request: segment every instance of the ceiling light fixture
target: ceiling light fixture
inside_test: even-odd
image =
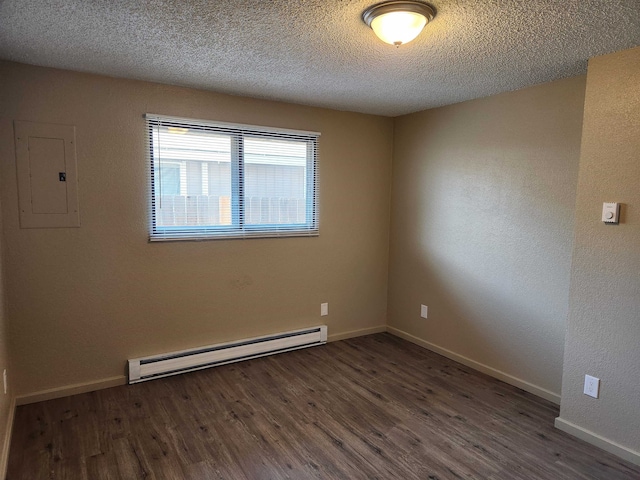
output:
[[[362,17],[365,23],[372,28],[378,37],[383,41],[389,44],[398,46],[409,42],[418,36],[428,21],[432,20],[435,15],[435,11],[431,6],[421,2],[415,1],[387,1],[367,8],[363,13]]]

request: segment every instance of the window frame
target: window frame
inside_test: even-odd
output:
[[[185,241],[241,238],[306,237],[319,235],[318,195],[318,140],[321,133],[315,132],[184,118],[147,113],[145,117],[148,149],[149,183],[149,241]],[[154,151],[160,127],[171,127],[195,129],[230,136],[231,140],[230,168],[231,172],[231,225],[158,226],[156,219],[159,214],[156,210],[157,200],[156,170],[161,167],[155,163],[162,161]],[[244,146],[246,138],[257,138],[306,142],[305,191],[305,223],[269,224],[248,225],[246,211],[249,200],[245,196],[245,150]],[[168,162],[180,161],[167,156],[163,159]]]

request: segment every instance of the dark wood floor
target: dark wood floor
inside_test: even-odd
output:
[[[17,409],[9,461],[8,479],[309,479],[549,479],[640,479],[640,469],[553,428],[558,409],[555,405],[390,335],[378,334],[131,386],[125,386],[24,406]]]

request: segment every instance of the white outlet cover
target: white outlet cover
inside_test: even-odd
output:
[[[599,398],[599,386],[600,380],[597,378],[589,375],[585,375],[584,390],[584,394],[590,396],[594,398]]]
[[[328,314],[328,303],[322,303],[321,306],[321,316],[327,316]]]
[[[420,313],[422,318],[428,318],[428,306],[424,305],[421,305],[421,313]]]

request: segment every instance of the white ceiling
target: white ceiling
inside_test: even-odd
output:
[[[640,45],[640,0],[432,0],[438,14],[415,41],[398,48],[382,43],[361,20],[361,12],[376,1],[355,0],[0,0],[0,58],[25,63],[207,89],[220,92],[353,111],[394,116],[586,73],[587,58]]]

